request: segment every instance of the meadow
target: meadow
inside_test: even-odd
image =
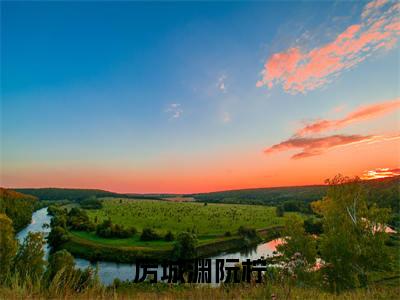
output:
[[[111,198],[103,198],[103,208],[98,210],[86,210],[92,221],[99,223],[110,218],[113,223],[129,227],[135,227],[139,232],[144,228],[152,228],[158,233],[162,235],[170,231],[175,234],[185,231],[189,231],[194,233],[203,238],[219,236],[229,232],[234,236],[240,226],[250,227],[258,229],[262,228],[266,228],[283,224],[285,219],[289,214],[284,217],[276,217],[276,208],[267,206],[228,204],[209,204],[190,202],[175,202],[151,200],[119,199]]]

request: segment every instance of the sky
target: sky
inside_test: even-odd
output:
[[[117,192],[146,193],[191,193],[244,188],[320,184],[339,173],[369,179],[400,174],[400,115],[399,70],[400,4],[386,0],[375,0],[368,2],[333,1],[235,2],[1,2],[1,146],[0,185],[6,187],[51,187],[98,188]]]

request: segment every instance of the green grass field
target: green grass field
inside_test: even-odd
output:
[[[146,227],[152,228],[160,234],[164,234],[170,229],[174,234],[185,231],[190,231],[195,233],[204,239],[208,237],[212,238],[216,236],[221,235],[228,231],[235,234],[241,225],[258,229],[284,224],[284,218],[277,218],[275,212],[275,208],[266,206],[248,205],[224,204],[208,204],[188,202],[175,202],[144,200],[105,198],[103,202],[103,208],[99,210],[87,210],[89,216],[93,221],[97,218],[97,224],[110,217],[113,223],[136,228],[139,232]]]

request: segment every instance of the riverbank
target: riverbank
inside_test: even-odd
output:
[[[171,260],[172,254],[172,244],[162,248],[154,248],[147,246],[124,246],[108,244],[104,244],[92,241],[85,238],[82,238],[75,234],[69,232],[69,241],[61,245],[59,249],[64,249],[68,251],[76,257],[86,259],[93,262],[98,261],[105,261],[119,263],[134,263],[138,260],[149,260],[159,262],[167,260]],[[210,242],[200,243],[196,248],[198,259],[220,254],[224,252],[234,252],[253,247],[260,243],[279,237],[282,227],[277,226],[258,230],[258,237],[251,239],[240,236],[226,237],[215,239]]]

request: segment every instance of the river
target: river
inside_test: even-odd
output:
[[[133,280],[135,276],[135,264],[117,263],[103,261],[99,261],[94,264],[85,259],[75,258],[75,263],[78,268],[85,268],[89,266],[95,267],[97,264],[98,270],[98,274],[101,282],[107,285],[112,283],[115,278],[122,280]],[[253,248],[243,251],[228,253],[222,253],[218,255],[210,257],[214,263],[216,258],[220,259],[237,258],[241,260],[249,259],[253,260],[262,257],[274,256],[273,252],[276,250],[276,246],[280,243],[280,238],[269,242],[260,244]],[[47,208],[43,208],[33,213],[31,223],[17,234],[17,237],[21,244],[29,232],[43,232],[46,236],[49,232],[50,228],[43,225],[50,224],[51,216],[47,214]],[[45,254],[47,259],[49,251],[47,243],[45,246]],[[160,279],[162,272],[162,268],[159,266],[158,274]],[[215,282],[213,277],[211,282]]]

